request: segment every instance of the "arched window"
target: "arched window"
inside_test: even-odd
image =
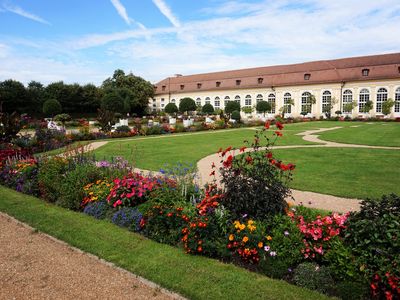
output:
[[[366,102],[370,100],[370,94],[368,89],[361,89],[359,93],[359,103],[358,108],[359,106],[359,112],[364,112],[364,107]]]
[[[291,111],[291,103],[292,99],[291,98],[291,94],[287,92],[287,93],[284,94],[284,113],[289,113],[290,115]]]
[[[324,91],[322,95],[322,112],[330,114],[331,110],[331,102],[332,98],[331,93],[330,91]]]
[[[224,99],[224,104],[225,108],[227,104],[230,100],[230,97],[228,96],[227,95]]]
[[[235,95],[235,100],[233,100],[239,103],[241,102],[241,99],[239,95],[237,95],[236,97]]]
[[[399,86],[396,90],[395,95],[395,102],[394,111],[395,113],[399,113],[400,111],[400,88]]]
[[[248,94],[245,98],[245,106],[251,106],[252,102],[251,96],[249,95]]]
[[[258,102],[263,101],[263,95],[262,94],[258,94],[256,98],[256,103],[260,103]]]
[[[201,106],[201,98],[198,97],[196,100],[196,106]]]
[[[176,101],[177,100],[173,99],[172,98],[171,103],[175,103]]]
[[[215,97],[214,103],[214,107],[219,109],[220,105],[220,98],[219,97]]]
[[[210,104],[211,102],[210,97],[206,97],[205,100],[205,104]]]
[[[383,102],[387,101],[388,97],[388,94],[387,89],[383,88],[381,88],[377,91],[376,106],[376,112],[381,113],[382,113],[382,106]]]
[[[344,109],[347,106],[345,105],[353,102],[353,95],[352,91],[347,89],[343,93],[342,101],[343,106],[342,109],[343,113],[349,113],[352,111]]]
[[[304,113],[311,113],[311,93],[309,92],[304,92],[303,94],[302,92],[301,103],[301,112]]]
[[[267,112],[270,113],[274,114],[275,113],[276,99],[275,94],[272,93],[268,95],[268,102],[269,102],[271,106],[271,110]]]

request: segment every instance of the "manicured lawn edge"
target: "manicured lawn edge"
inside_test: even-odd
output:
[[[178,293],[191,299],[327,299],[329,298],[316,292],[294,286],[283,281],[275,280],[253,273],[230,264],[225,264],[218,261],[199,256],[187,255],[180,249],[157,243],[139,235],[120,228],[106,221],[99,221],[83,214],[67,210],[44,202],[40,199],[22,194],[0,185],[0,210],[37,229],[84,251],[91,253],[116,265],[154,282],[165,288]]]

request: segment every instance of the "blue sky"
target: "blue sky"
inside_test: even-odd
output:
[[[400,0],[394,0],[254,0],[248,1],[200,0],[90,0],[0,0],[0,81],[11,78],[27,83],[32,79],[46,83],[57,81],[100,84],[118,68],[133,73],[153,82],[178,73],[187,74],[309,61],[314,60],[396,52],[400,52]]]

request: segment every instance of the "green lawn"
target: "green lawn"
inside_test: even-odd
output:
[[[374,122],[370,124],[363,122],[353,122],[352,126],[359,126],[357,127],[349,127],[347,126],[341,129],[325,132],[320,134],[320,139],[337,142],[346,143],[370,145],[379,146],[389,146],[400,147],[400,123],[396,123],[392,122],[388,123],[384,122]]]
[[[368,197],[379,197],[383,194],[394,193],[400,194],[400,151],[396,150],[367,149],[353,148],[300,148],[298,149],[288,149],[274,150],[274,155],[286,162],[291,162],[296,164],[296,169],[294,173],[294,179],[290,187],[301,190],[311,191],[345,197],[358,198],[362,199]]]
[[[161,285],[166,288],[177,292],[190,299],[328,299],[327,297],[317,293],[291,285],[283,281],[274,280],[245,270],[230,264],[224,264],[218,261],[199,256],[185,255],[182,250],[154,242],[139,235],[120,228],[106,221],[99,221],[80,213],[73,212],[44,202],[36,198],[18,193],[0,185],[0,210],[37,229],[53,236],[87,252],[94,254],[125,269]]]
[[[229,146],[240,147],[244,145],[243,140],[254,140],[255,129],[244,129],[217,131],[209,131],[192,134],[178,135],[167,135],[132,139],[128,140],[112,141],[95,151],[96,159],[109,159],[114,156],[121,156],[135,163],[138,168],[157,171],[166,164],[179,162],[190,163],[195,163],[202,158],[210,154],[217,152],[220,147],[225,148]],[[305,130],[301,128],[296,128],[291,130],[283,131],[283,137],[279,138],[277,145],[282,145],[313,144],[302,140],[302,136],[294,135]]]

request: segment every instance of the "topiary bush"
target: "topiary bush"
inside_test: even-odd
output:
[[[232,119],[237,121],[238,122],[239,122],[241,118],[240,111],[235,110],[235,111],[232,112],[231,117]]]
[[[49,99],[44,102],[42,110],[45,115],[48,116],[53,116],[61,113],[62,111],[62,107],[59,101],[55,99]]]
[[[213,114],[214,112],[214,107],[211,105],[213,104],[207,103],[202,107],[202,112],[206,114]]]
[[[127,133],[131,131],[130,127],[125,125],[117,127],[115,131],[119,133]]]

